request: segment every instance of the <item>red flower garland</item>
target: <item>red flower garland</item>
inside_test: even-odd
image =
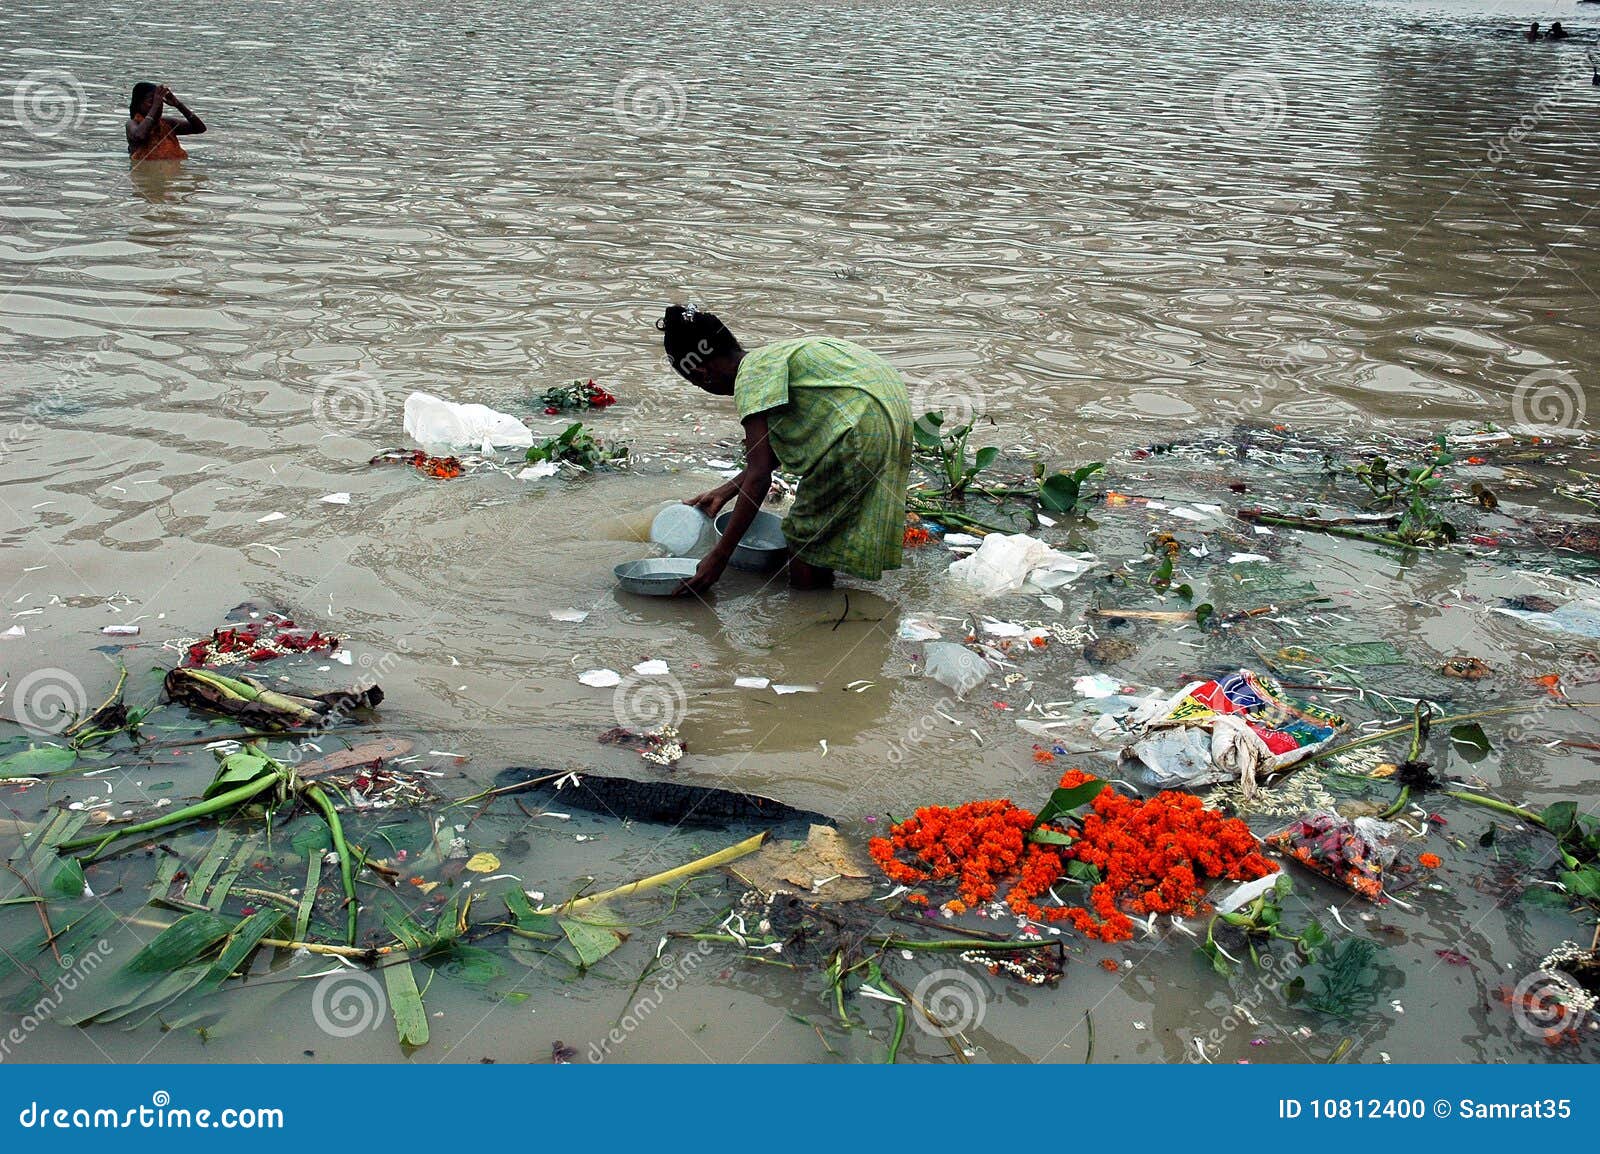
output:
[[[1198,914],[1206,909],[1204,884],[1214,879],[1252,880],[1279,869],[1258,852],[1256,840],[1244,822],[1205,807],[1195,795],[1167,791],[1149,799],[1129,798],[1108,787],[1097,795],[1077,832],[1045,827],[1074,837],[1069,846],[1051,847],[1026,841],[1036,816],[1004,799],[969,802],[956,807],[924,807],[869,844],[871,855],[891,880],[907,885],[958,880],[958,899],[945,907],[955,912],[998,897],[1001,883],[1011,882],[1003,900],[1015,913],[1041,922],[1069,921],[1083,935],[1110,942],[1132,938],[1132,914]],[[1036,901],[1063,875],[1065,858],[1097,867],[1101,880],[1091,888],[1088,907],[1040,906]],[[1061,788],[1073,788],[1094,778],[1075,768],[1061,778]]]

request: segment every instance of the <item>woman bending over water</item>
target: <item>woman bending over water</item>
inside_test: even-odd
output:
[[[188,154],[176,138],[181,135],[198,135],[207,131],[204,122],[183,104],[166,86],[142,81],[135,84],[131,95],[126,133],[130,157],[135,161],[183,159]],[[170,105],[184,117],[183,121],[163,119],[163,105]]]
[[[715,315],[686,306],[671,306],[657,326],[675,372],[711,395],[732,396],[745,431],[746,464],[737,478],[685,502],[712,517],[732,500],[737,502],[724,534],[679,592],[703,594],[718,580],[769,491],[773,472],[780,467],[801,477],[796,498],[782,525],[790,549],[789,578],[796,588],[827,588],[837,570],[869,580],[900,566],[905,524],[906,490],[912,454],[911,418],[908,394],[898,372],[881,357],[849,341],[820,337],[785,340],[747,351]]]

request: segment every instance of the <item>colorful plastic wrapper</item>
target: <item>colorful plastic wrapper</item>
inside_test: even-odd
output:
[[[1397,856],[1399,848],[1395,841],[1397,826],[1370,818],[1349,819],[1330,811],[1316,811],[1292,822],[1285,828],[1267,836],[1266,843],[1307,868],[1373,902],[1383,901],[1384,872]]]

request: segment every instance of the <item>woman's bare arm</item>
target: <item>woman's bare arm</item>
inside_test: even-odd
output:
[[[206,130],[206,124],[194,113],[169,89],[164,86],[160,89],[164,100],[185,117],[185,123],[175,127],[174,132],[179,135],[194,134],[203,134]]]
[[[684,581],[679,589],[680,593],[705,594],[725,571],[736,546],[754,521],[770,489],[777,462],[769,441],[767,417],[764,413],[753,415],[744,422],[746,433],[746,467],[736,480],[738,490],[734,510],[717,544],[701,562],[694,576]]]

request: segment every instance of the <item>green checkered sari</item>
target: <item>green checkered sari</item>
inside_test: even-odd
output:
[[[770,443],[781,468],[801,476],[798,495],[782,527],[794,553],[804,561],[870,580],[901,564],[905,518],[906,491],[912,453],[911,416],[906,388],[897,371],[881,357],[851,342],[828,338],[804,338],[774,343],[745,354],[738,368],[734,396],[741,421],[761,412],[767,415]]]

